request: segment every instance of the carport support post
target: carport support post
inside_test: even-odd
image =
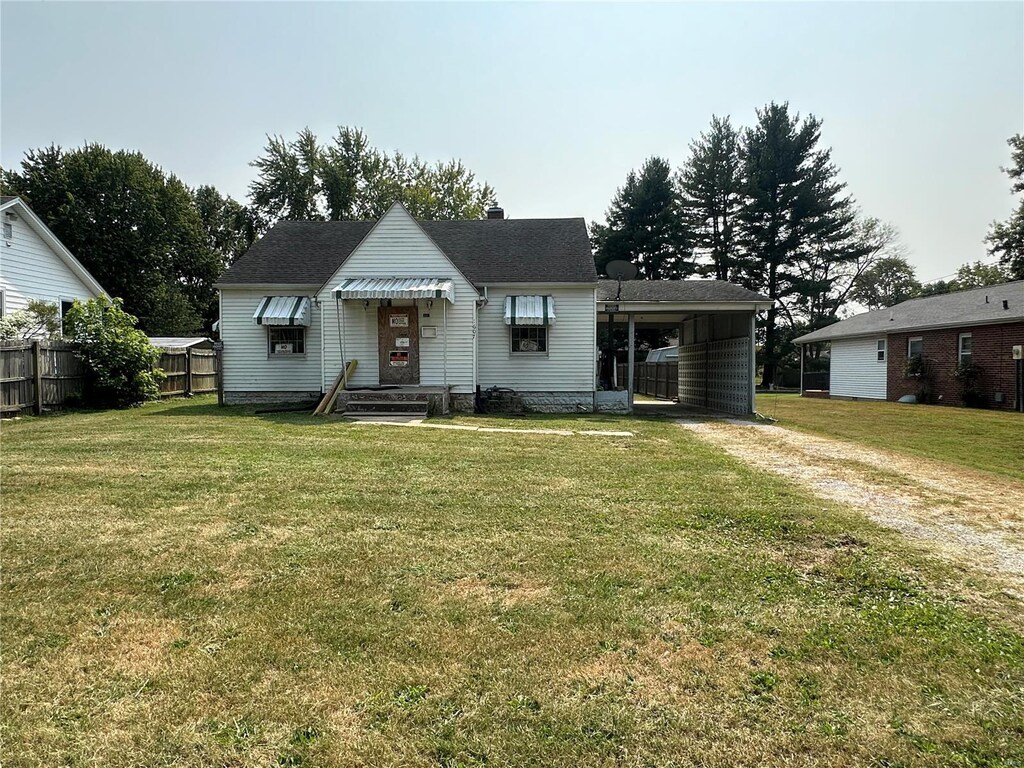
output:
[[[756,311],[750,313],[750,327],[749,366],[748,383],[750,395],[750,410],[751,414],[756,414],[756,386],[755,382],[756,374]]]
[[[805,348],[803,344],[798,344],[800,352],[800,372],[799,393],[802,398],[804,392],[804,364]]]
[[[630,410],[633,406],[635,369],[635,315],[631,312],[628,316],[628,381],[628,395]]]

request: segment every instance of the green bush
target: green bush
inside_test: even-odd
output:
[[[986,403],[980,388],[980,384],[983,373],[983,369],[978,365],[972,362],[958,364],[953,373],[953,377],[957,380],[961,402],[967,407],[984,407]]]
[[[86,398],[91,405],[121,407],[131,406],[159,397],[159,382],[165,378],[163,372],[156,368],[160,354],[144,333],[136,328],[137,319],[123,310],[121,299],[116,299],[112,302],[103,296],[84,303],[76,301],[65,317],[65,338],[76,344],[78,353],[87,364],[89,371],[87,383]]]
[[[41,300],[35,299],[28,302],[26,309],[14,311],[0,320],[0,341],[36,338],[50,338],[58,336],[61,329],[59,308],[55,303],[51,303]]]

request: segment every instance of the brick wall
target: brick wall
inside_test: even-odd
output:
[[[972,333],[972,361],[983,369],[979,389],[988,406],[995,408],[1015,409],[1015,361],[1011,358],[1012,345],[1024,345],[1024,322],[893,334],[888,334],[887,398],[894,401],[905,395],[918,393],[919,380],[903,375],[907,359],[908,339],[921,337],[923,341],[923,355],[931,365],[935,375],[934,393],[941,405],[960,405],[959,387],[952,374],[958,363],[958,341],[960,333]],[[998,403],[993,400],[996,392],[1004,393],[1004,403]]]

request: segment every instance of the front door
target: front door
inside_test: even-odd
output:
[[[381,306],[378,313],[379,384],[402,385],[419,385],[418,307],[397,307]]]

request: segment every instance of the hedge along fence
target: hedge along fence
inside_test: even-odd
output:
[[[37,414],[63,406],[70,400],[82,401],[87,373],[85,363],[75,355],[74,346],[66,342],[50,340],[0,342],[0,413],[8,415],[30,409]],[[218,385],[218,364],[216,351],[186,348],[182,349],[162,349],[159,367],[163,368],[168,377],[160,384],[160,396],[178,396],[214,392]]]

